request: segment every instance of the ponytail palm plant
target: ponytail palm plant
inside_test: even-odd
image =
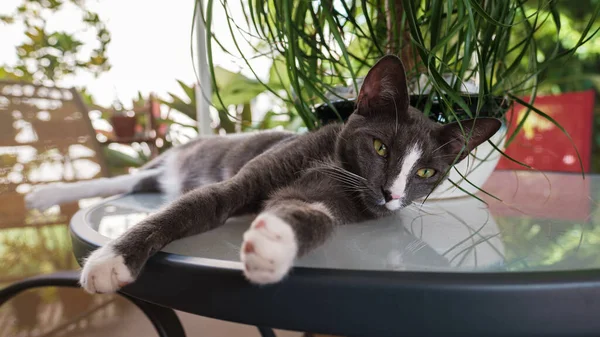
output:
[[[280,0],[248,0],[216,2],[209,0],[202,14],[208,28],[207,36],[210,69],[215,70],[211,53],[217,47],[233,55],[252,71],[263,86],[286,104],[291,112],[300,117],[309,130],[320,126],[319,106],[327,106],[340,118],[344,117],[339,108],[357,92],[362,78],[376,61],[385,54],[396,54],[402,59],[412,86],[412,104],[442,122],[483,115],[504,118],[509,103],[515,101],[528,107],[526,114],[533,113],[541,115],[562,129],[549,115],[533,106],[539,84],[552,67],[560,67],[563,60],[592,39],[599,27],[600,1],[581,1],[591,8],[584,20],[564,31],[565,16],[560,6],[569,5],[552,0],[334,0],[308,1]],[[268,80],[260,77],[253,65],[256,57],[267,57],[273,61]],[[213,22],[214,10],[224,11],[227,22]],[[508,136],[508,144],[524,123],[524,118],[513,134]],[[250,45],[254,53],[243,52],[241,45]],[[530,96],[528,103],[521,100],[522,96]],[[234,42],[227,45],[222,42],[226,39]],[[212,104],[220,105],[219,99]],[[349,88],[345,92],[340,87]]]

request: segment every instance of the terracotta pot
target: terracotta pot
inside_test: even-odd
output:
[[[137,121],[136,116],[131,116],[133,117],[127,116],[116,115],[111,117],[111,122],[115,135],[119,138],[133,138],[135,134],[135,129]]]

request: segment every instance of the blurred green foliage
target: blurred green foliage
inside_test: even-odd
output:
[[[53,83],[67,75],[71,75],[81,71],[89,72],[96,76],[110,69],[106,53],[107,47],[111,40],[111,35],[106,26],[97,13],[88,9],[84,0],[22,0],[20,5],[16,8],[12,14],[0,16],[0,22],[4,25],[23,25],[24,41],[16,47],[17,63],[0,65],[0,79],[4,78],[39,83]],[[81,25],[83,30],[77,32],[51,31],[47,29],[47,22],[53,15],[57,15],[68,7],[77,10],[81,17],[74,19],[74,26]],[[96,38],[92,43],[86,43],[78,37],[78,33],[93,31]],[[88,52],[84,52],[85,49],[92,49]]]
[[[221,67],[215,67],[216,82],[213,86],[211,101],[215,102],[219,99],[216,92],[220,93],[222,105],[212,105],[217,113],[217,119],[213,129],[213,133],[231,133],[262,129],[270,129],[278,126],[285,127],[298,128],[297,123],[290,123],[290,115],[285,111],[277,113],[272,110],[267,111],[260,115],[253,110],[253,104],[259,95],[264,94],[268,95],[267,91],[257,80],[249,78],[238,72],[233,72]],[[183,97],[173,93],[169,93],[169,99],[160,101],[167,107],[183,114],[192,120],[196,121],[196,107],[197,101],[195,85],[188,85],[178,80],[180,87],[184,93]],[[182,127],[190,127],[182,123]],[[172,124],[181,124],[173,121]]]

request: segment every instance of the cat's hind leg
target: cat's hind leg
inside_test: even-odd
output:
[[[55,183],[39,186],[25,196],[25,201],[27,208],[44,210],[52,206],[77,201],[84,198],[101,197],[106,197],[124,193],[148,191],[157,186],[157,180],[162,171],[159,167],[154,169],[141,170],[131,174],[108,178],[102,178],[85,181],[81,181],[70,183]]]
[[[244,265],[244,274],[249,281],[258,284],[268,284],[278,282],[285,277],[293,265],[295,259],[321,244],[330,236],[337,222],[336,217],[323,202],[309,202],[296,199],[276,199],[269,201],[266,208],[253,222],[250,228],[246,231],[240,253],[241,260]]]

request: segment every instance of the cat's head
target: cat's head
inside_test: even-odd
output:
[[[433,122],[420,111],[410,106],[405,71],[400,59],[394,56],[385,56],[369,72],[362,85],[356,104],[356,110],[344,125],[336,147],[337,154],[344,168],[366,179],[367,189],[361,190],[363,200],[374,207],[384,207],[389,210],[397,210],[422,197],[427,196],[443,177],[451,165],[464,159],[468,153],[497,132],[501,125],[499,120],[491,118],[479,118],[443,125]]]

